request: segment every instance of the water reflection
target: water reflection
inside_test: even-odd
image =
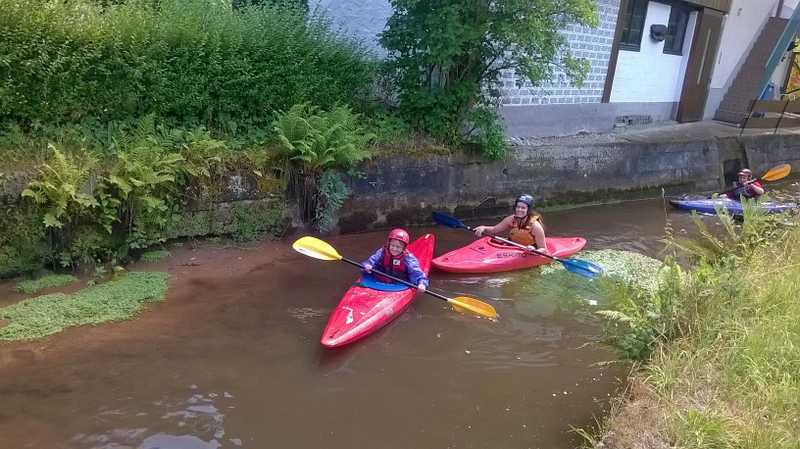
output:
[[[137,410],[134,404],[130,408],[106,409],[97,413],[95,419],[106,423],[112,429],[105,433],[95,434],[76,434],[70,442],[81,447],[89,447],[101,449],[214,449],[242,447],[242,439],[227,434],[225,428],[225,411],[235,408],[234,396],[227,392],[218,393],[212,392],[206,394],[198,393],[199,388],[195,385],[188,386],[187,399],[180,401],[173,401],[166,399],[152,402],[147,408]],[[135,427],[139,420],[150,427]],[[125,427],[113,428],[116,423],[127,425]],[[153,422],[151,415],[159,416],[158,421]],[[135,402],[133,398],[127,398],[129,402]]]

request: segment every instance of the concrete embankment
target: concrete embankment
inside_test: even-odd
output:
[[[619,136],[589,136],[533,142],[517,142],[505,160],[491,162],[465,154],[441,155],[401,154],[376,158],[361,167],[361,175],[349,178],[351,194],[341,211],[339,224],[341,232],[354,232],[386,226],[417,224],[429,221],[431,210],[448,210],[461,216],[490,216],[507,211],[515,195],[526,191],[534,194],[540,207],[603,202],[659,196],[662,188],[669,194],[714,191],[731,182],[739,168],[747,166],[759,173],[779,163],[788,163],[800,168],[800,134],[723,135],[679,125],[667,131]]]

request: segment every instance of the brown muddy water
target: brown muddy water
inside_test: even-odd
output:
[[[506,286],[532,277],[530,271],[466,277],[433,272],[432,288],[449,293],[466,293],[490,300],[502,317],[496,323],[456,313],[434,298],[421,295],[402,316],[372,336],[340,350],[324,350],[318,342],[328,316],[357,274],[349,265],[312,260],[291,251],[288,242],[267,242],[251,248],[221,248],[211,244],[173,249],[171,259],[131,269],[168,269],[172,276],[166,302],[153,305],[136,321],[72,329],[40,342],[0,345],[0,448],[210,449],[215,448],[533,448],[552,449],[576,447],[580,441],[570,428],[591,426],[604,411],[626,374],[625,367],[599,365],[615,356],[594,342],[602,329],[589,304],[574,308],[561,307],[560,297],[517,294]],[[658,256],[666,214],[660,199],[550,212],[545,219],[551,235],[581,235],[590,239],[588,249],[622,249]],[[345,256],[363,259],[384,242],[384,232],[326,238]],[[441,228],[413,228],[413,236],[432,231],[437,235],[437,255],[470,242],[469,233]],[[689,214],[669,211],[674,227],[690,227]]]

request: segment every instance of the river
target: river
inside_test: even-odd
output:
[[[358,273],[346,264],[309,259],[290,250],[289,240],[239,248],[210,243],[173,248],[170,259],[137,267],[168,270],[172,276],[166,302],[152,305],[138,320],[68,330],[43,341],[0,345],[0,439],[4,448],[140,448],[144,449],[279,448],[488,448],[574,448],[580,440],[570,427],[589,427],[601,416],[627,374],[625,365],[606,365],[615,355],[596,342],[602,328],[590,304],[564,308],[558,295],[536,293],[537,276],[528,271],[479,276],[433,274],[431,288],[450,293],[465,293],[489,300],[501,314],[497,323],[457,313],[435,298],[420,296],[401,317],[369,337],[341,350],[325,350],[318,342],[327,317]],[[587,249],[621,249],[657,257],[663,245],[665,210],[660,199],[548,212],[544,219],[550,235],[580,235],[590,240]],[[325,238],[345,256],[363,259],[383,243],[385,231]],[[437,235],[437,255],[468,243],[473,237],[466,232],[441,228],[411,228],[413,236],[432,231]],[[689,214],[668,210],[674,229],[691,227]],[[520,281],[533,288],[519,289]]]

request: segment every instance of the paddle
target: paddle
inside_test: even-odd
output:
[[[292,245],[293,249],[304,255],[314,258],[327,261],[343,261],[360,268],[363,270],[364,266],[358,262],[349,259],[342,256],[328,243],[314,237],[306,236],[295,241]],[[454,298],[450,298],[435,292],[426,289],[425,293],[447,302],[454,306],[457,309],[470,311],[478,315],[490,318],[497,318],[497,312],[491,305],[470,297],[460,296]],[[412,288],[417,289],[416,285],[399,278],[389,275],[374,268],[370,271]]]
[[[782,164],[774,167],[769,170],[763,174],[760,178],[756,178],[745,183],[745,185],[753,183],[757,181],[764,181],[771,182],[776,181],[782,179],[786,177],[790,174],[791,170],[791,166],[788,164]],[[728,194],[733,192],[737,189],[735,188],[722,192],[722,194]]]
[[[569,271],[584,277],[592,279],[599,277],[603,272],[603,268],[594,263],[585,260],[575,259],[564,259],[544,253],[498,236],[491,236],[495,239],[502,242],[531,252],[536,254],[559,262]],[[455,218],[445,214],[437,212],[433,212],[433,220],[440,224],[452,228],[459,229],[463,229],[474,232],[474,229]]]

